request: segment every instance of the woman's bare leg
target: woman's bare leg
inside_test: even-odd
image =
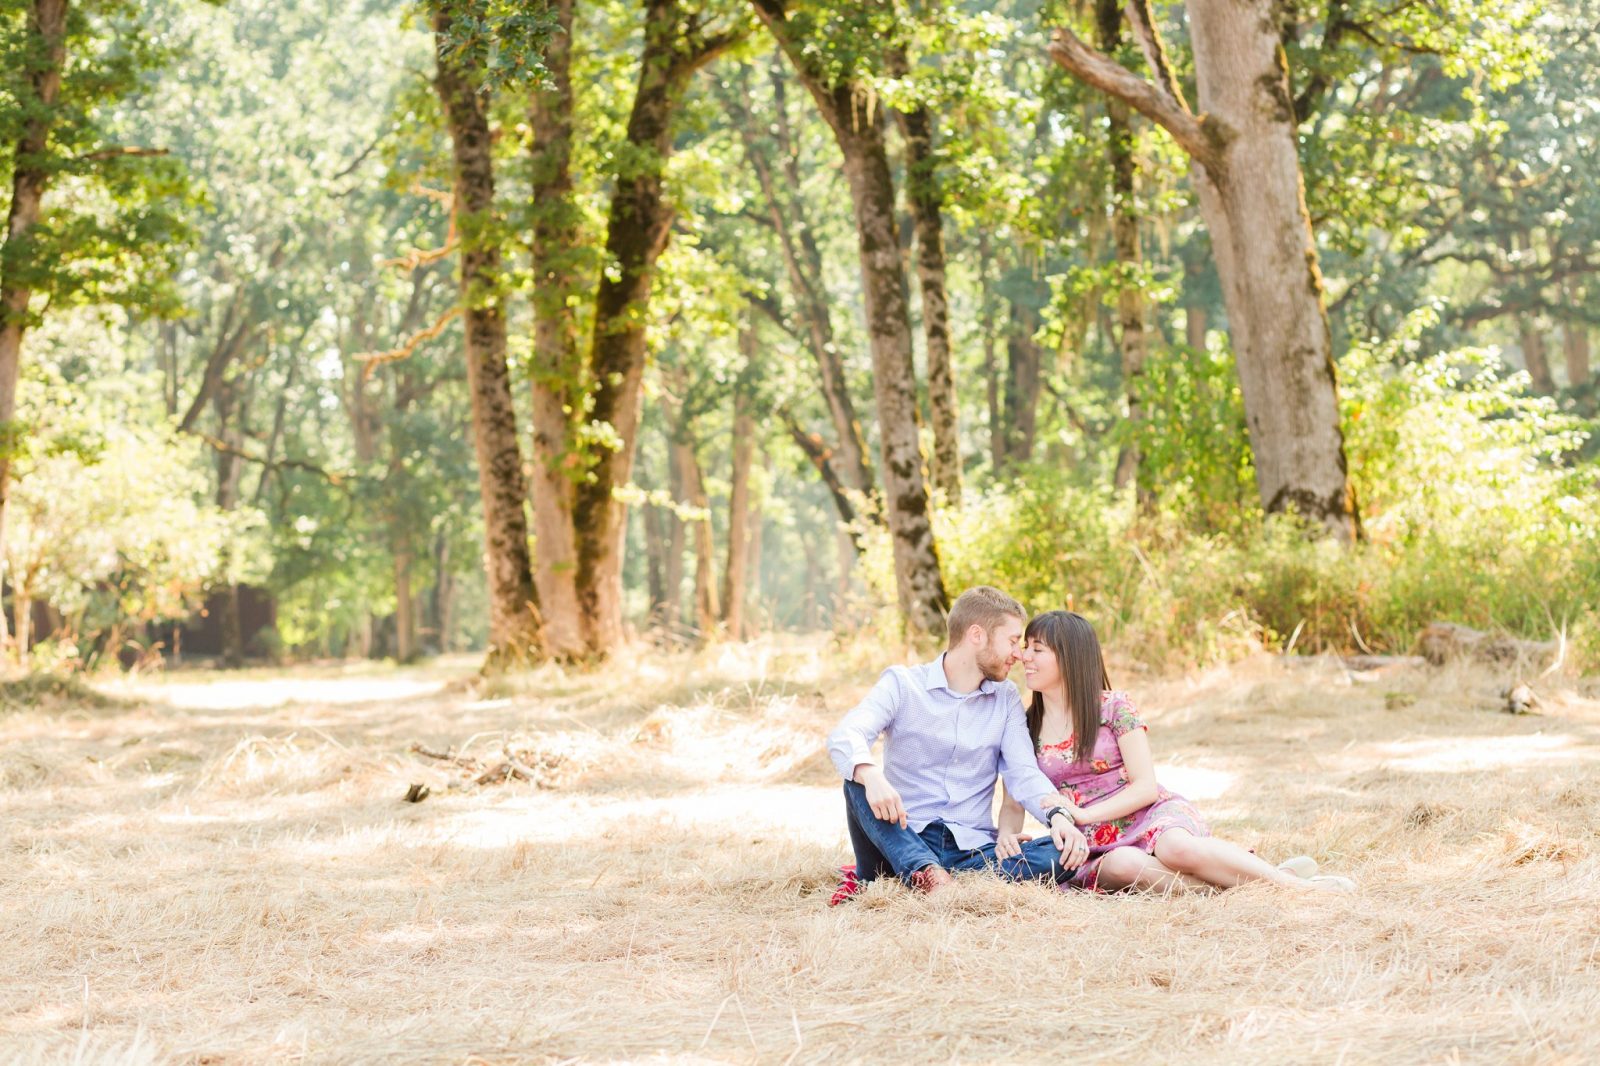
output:
[[[1157,858],[1134,847],[1116,847],[1104,855],[1096,872],[1096,886],[1103,891],[1113,891],[1129,888],[1154,892],[1174,892],[1191,890],[1210,891],[1215,887],[1202,880],[1179,873],[1166,866]]]
[[[1263,880],[1291,888],[1307,890],[1319,890],[1321,886],[1278,868],[1239,846],[1219,839],[1197,837],[1183,829],[1169,829],[1157,839],[1153,855],[1166,867],[1176,872],[1189,875],[1216,887],[1229,888],[1252,881]]]

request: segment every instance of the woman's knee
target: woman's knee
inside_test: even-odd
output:
[[[1204,842],[1188,833],[1180,830],[1174,830],[1161,835],[1155,848],[1156,855],[1165,865],[1179,872],[1191,872],[1205,861],[1208,850]]]
[[[1134,847],[1117,847],[1106,853],[1101,859],[1096,872],[1097,883],[1107,887],[1125,887],[1136,883],[1150,861],[1145,853]]]

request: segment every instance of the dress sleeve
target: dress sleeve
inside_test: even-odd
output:
[[[1148,729],[1138,713],[1131,699],[1125,692],[1111,691],[1106,694],[1102,710],[1102,720],[1115,736],[1119,737],[1138,729]]]

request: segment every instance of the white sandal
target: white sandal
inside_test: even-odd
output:
[[[1277,869],[1304,879],[1311,879],[1317,874],[1319,867],[1315,859],[1308,855],[1297,855],[1285,860],[1277,865]]]
[[[1338,892],[1349,893],[1355,892],[1357,888],[1356,882],[1348,877],[1337,875],[1317,875],[1308,879],[1312,884],[1321,889]]]

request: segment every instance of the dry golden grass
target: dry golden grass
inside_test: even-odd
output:
[[[1303,850],[1364,885],[1354,897],[1248,888],[1207,898],[1089,897],[972,878],[933,900],[881,883],[844,908],[827,909],[834,865],[847,859],[837,784],[820,748],[823,734],[875,677],[871,651],[794,640],[680,655],[640,654],[583,677],[554,672],[477,687],[465,661],[400,672],[337,668],[170,679],[111,688],[111,704],[46,703],[0,716],[0,800],[6,827],[0,873],[0,1061],[109,1063],[705,1061],[1589,1062],[1600,1060],[1599,702],[1546,682],[1542,716],[1515,719],[1495,711],[1503,679],[1464,668],[1353,679],[1335,664],[1256,661],[1186,679],[1113,672],[1146,706],[1164,779],[1196,800],[1223,833],[1274,858]],[[407,752],[412,741],[493,756],[507,741],[555,766],[549,789],[520,784],[450,790],[451,769]],[[401,802],[412,782],[435,788],[423,804]]]

